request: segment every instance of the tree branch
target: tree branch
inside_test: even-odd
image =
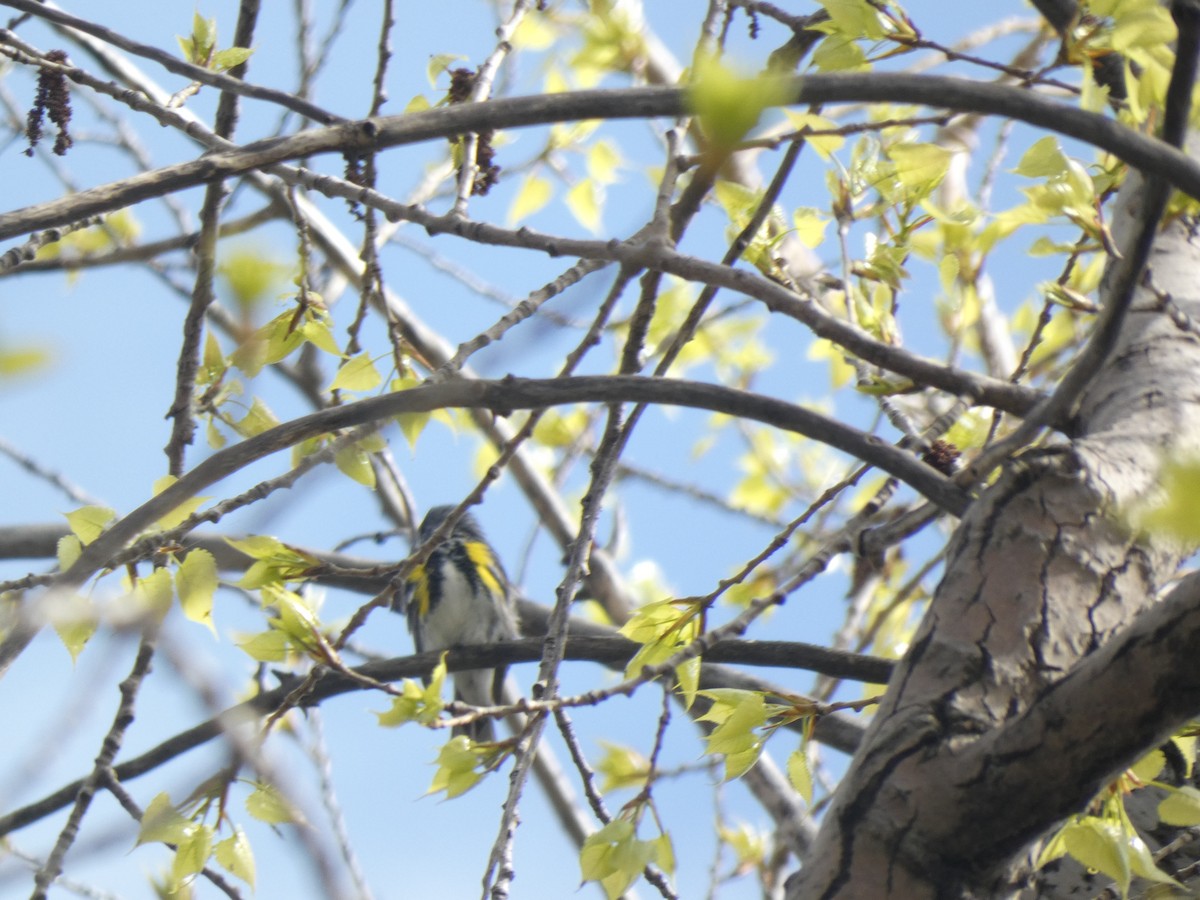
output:
[[[809,436],[875,465],[903,480],[945,510],[960,516],[969,502],[967,496],[933,468],[886,442],[839,422],[784,401],[719,386],[681,380],[620,376],[592,376],[543,380],[507,378],[500,381],[459,381],[423,386],[317,412],[276,427],[212,455],[158,495],[131,512],[85,548],[76,562],[60,579],[62,587],[76,587],[108,563],[109,559],[133,538],[188,498],[250,463],[309,438],[404,413],[428,412],[443,408],[486,408],[503,415],[515,410],[583,402],[647,402],[724,412]]]
[[[719,643],[706,656],[744,663],[776,666],[807,667],[798,660],[810,658],[815,663],[848,677],[851,670],[873,682],[890,670],[891,662],[812,646],[782,642],[734,642]],[[153,770],[164,763],[221,735],[229,722],[243,722],[248,714],[257,717],[267,714],[286,700],[295,685],[289,682],[234,707],[209,720],[172,737],[143,754],[113,767],[116,776],[122,783]],[[499,665],[540,661],[543,640],[535,637],[512,642],[456,648],[447,654],[447,667],[450,672]],[[622,667],[642,645],[618,637],[568,636],[563,654],[567,660],[590,661]],[[363,664],[352,671],[374,681],[387,682],[427,675],[441,659],[439,651]],[[0,817],[0,836],[16,831],[72,803],[83,783],[81,779],[40,800]],[[302,706],[313,706],[338,695],[366,689],[361,681],[333,672],[325,672],[305,696]],[[732,679],[724,668],[706,661],[702,667],[701,688],[736,686],[778,695],[782,689],[741,673]],[[847,721],[835,715],[818,719],[814,737],[847,752],[852,751],[855,728],[847,728]],[[523,626],[535,619],[544,622],[550,611],[543,606],[527,619],[528,603],[521,604]],[[588,630],[589,623],[573,621],[570,627]],[[788,727],[801,732],[804,723],[794,723]]]
[[[323,125],[347,121],[289,92],[249,84],[229,75],[189,63],[159,48],[138,42],[102,25],[73,16],[49,4],[32,0],[0,0],[0,4],[65,27],[91,35],[128,52],[154,61],[170,72],[233,94],[262,100],[282,106]]]
[[[619,90],[598,90],[509,98],[339,124],[306,131],[292,136],[268,139],[144,173],[55,200],[0,215],[0,240],[56,226],[144,200],[297,158],[350,151],[364,153],[490,129],[514,128],[586,119],[635,119],[679,116],[690,109],[685,88],[648,87]],[[1169,144],[1140,134],[1115,121],[1015,87],[948,77],[890,73],[886,74],[826,74],[784,79],[785,104],[849,102],[888,102],[913,103],[963,112],[997,115],[1021,121],[1091,144],[1138,168],[1153,171],[1190,196],[1200,198],[1200,165]]]

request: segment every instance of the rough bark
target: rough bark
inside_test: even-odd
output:
[[[1176,219],[1165,226],[1155,241],[1148,268],[1116,348],[1092,381],[1079,407],[1075,440],[1018,458],[970,508],[953,540],[944,578],[828,813],[806,867],[790,883],[788,898],[999,897],[1016,894],[1028,882],[1034,845],[1057,821],[1080,808],[1109,779],[1188,711],[1160,709],[1161,673],[1129,666],[1107,701],[1086,709],[1064,705],[1087,666],[1106,647],[1122,649],[1120,638],[1154,605],[1162,585],[1176,573],[1182,551],[1163,540],[1132,537],[1120,511],[1152,490],[1164,452],[1194,450],[1200,430],[1200,342],[1179,317],[1164,312],[1164,295],[1184,315],[1200,316],[1200,243],[1191,220]],[[1115,219],[1119,247],[1143,200],[1140,186],[1131,177]],[[1123,735],[1118,747],[1109,742],[1114,729]],[[1169,621],[1157,638],[1173,633]]]

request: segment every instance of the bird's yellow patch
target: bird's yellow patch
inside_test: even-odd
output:
[[[421,618],[429,613],[430,599],[428,581],[426,577],[426,569],[425,564],[417,564],[410,572],[406,579],[413,590],[411,601],[416,603],[418,614]]]
[[[496,597],[503,596],[504,588],[500,581],[495,557],[486,543],[469,541],[464,544],[467,555],[487,590]]]

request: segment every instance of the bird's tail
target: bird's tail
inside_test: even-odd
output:
[[[493,706],[504,702],[504,683],[506,675],[506,668],[482,669],[459,672],[454,675],[455,695],[456,700],[474,706]],[[456,726],[452,733],[456,736],[462,734],[477,742],[494,742],[496,738],[494,720],[490,718],[482,718],[464,726]]]

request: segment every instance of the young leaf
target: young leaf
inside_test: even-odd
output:
[[[515,224],[542,209],[551,199],[553,191],[551,183],[533,172],[524,178],[510,206],[507,219],[510,225]]]
[[[254,660],[261,662],[283,662],[293,647],[287,635],[278,630],[273,629],[258,634],[237,636],[234,643]]]
[[[358,445],[350,445],[339,450],[335,457],[335,464],[338,470],[360,484],[374,490],[376,483],[375,471],[371,464],[370,456]]]
[[[69,597],[61,598],[51,607],[50,618],[56,633],[71,656],[73,663],[77,661],[81,652],[97,629],[97,618],[89,598],[76,594]]]
[[[740,77],[713,58],[704,58],[698,62],[695,79],[688,89],[688,104],[698,117],[709,146],[706,156],[710,165],[719,164],[756,125],[765,109],[783,102],[787,96],[785,83],[777,79],[756,77],[746,78]]]
[[[1200,790],[1186,785],[1181,787],[1172,789],[1159,805],[1158,810],[1158,817],[1162,824],[1185,827],[1192,827],[1200,824]]]
[[[290,807],[275,787],[265,783],[257,782],[254,791],[246,800],[246,809],[249,814],[260,821],[273,825],[298,821]]]
[[[810,807],[813,797],[813,783],[807,755],[803,745],[789,756],[787,764],[787,771],[789,779],[792,785]]]
[[[486,751],[473,745],[466,736],[460,735],[453,738],[442,747],[437,758],[438,768],[427,793],[435,793],[445,791],[447,799],[451,799],[469,791],[482,779],[482,773],[479,769],[481,763],[484,759]]]
[[[254,52],[252,48],[232,47],[215,53],[212,59],[211,68],[221,71],[229,70],[245,62]]]
[[[79,539],[83,545],[89,544],[103,532],[106,526],[116,518],[116,512],[108,507],[94,506],[85,506],[66,514],[67,521],[71,530]]]
[[[580,180],[568,192],[565,199],[568,208],[577,221],[584,227],[594,233],[599,232],[601,225],[601,206],[600,193],[595,183],[590,180]]]
[[[210,826],[198,824],[184,837],[176,843],[176,852],[172,863],[171,876],[173,883],[181,884],[205,867],[212,853],[213,830]]]
[[[610,900],[624,895],[630,886],[640,877],[646,865],[655,860],[658,848],[655,843],[637,839],[634,822],[623,816],[613,820],[586,839],[580,853],[581,874],[584,881],[595,881],[600,883]]]
[[[361,392],[372,390],[382,383],[382,377],[377,370],[369,354],[365,351],[349,359],[341,366],[328,390],[348,390]]]
[[[156,842],[177,843],[186,838],[195,827],[191,821],[180,814],[172,804],[168,795],[164,792],[155,796],[144,810],[136,842],[138,845]]]
[[[1119,825],[1112,821],[1092,816],[1087,816],[1064,828],[1062,835],[1065,848],[1068,854],[1086,867],[1098,870],[1116,882],[1124,897],[1127,893],[1132,876],[1128,845]]]
[[[183,522],[208,500],[209,496],[194,496],[181,502],[166,514],[158,519],[155,524],[157,528],[165,530],[175,527]],[[153,494],[157,496],[177,481],[177,476],[167,475],[156,480],[152,486]]]
[[[242,828],[235,828],[234,833],[229,837],[217,843],[214,849],[214,855],[218,863],[229,872],[246,883],[253,889],[255,885],[256,872],[254,856],[249,842]]]
[[[82,551],[82,544],[78,537],[71,535],[65,535],[58,540],[56,547],[56,555],[60,571],[65,571],[70,568],[79,557]]]
[[[604,754],[595,765],[596,772],[602,776],[601,790],[605,793],[622,788],[639,788],[643,787],[650,772],[649,760],[634,749],[605,741],[600,741],[605,750]]]
[[[188,553],[176,574],[176,588],[182,611],[188,619],[206,626],[216,635],[216,630],[212,619],[213,599],[219,583],[218,571],[215,559],[209,551],[201,549],[193,549]]]
[[[165,616],[170,609],[174,596],[171,573],[167,568],[159,568],[139,578],[132,586],[131,595],[138,607],[157,617]]]
[[[250,409],[242,419],[234,424],[236,431],[243,437],[253,437],[280,424],[278,420],[262,400],[256,397],[253,401]]]

